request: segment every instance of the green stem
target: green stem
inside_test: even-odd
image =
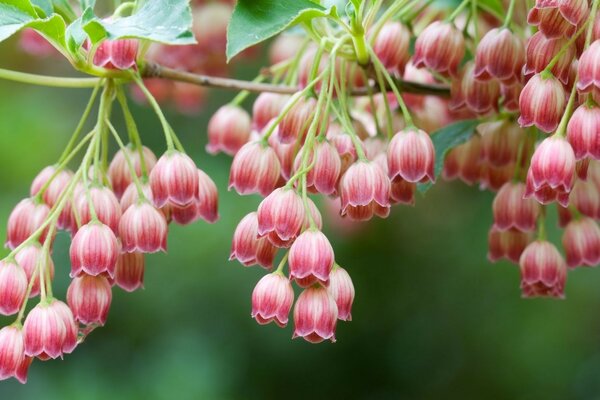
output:
[[[463,0],[461,4],[451,13],[445,21],[448,22],[452,22],[463,10],[469,3],[472,0]]]
[[[135,170],[133,163],[127,152],[126,146],[125,146],[113,125],[112,125],[108,119],[106,122],[109,129],[122,151],[131,174],[132,178],[137,190],[139,199],[140,200],[148,201],[143,191],[143,188]]]
[[[238,106],[247,98],[250,93],[249,91],[245,90],[243,90],[238,93],[229,103],[229,104],[234,106]],[[259,83],[265,80],[265,76],[263,75],[259,75],[251,82],[258,83]]]
[[[403,116],[408,126],[414,126],[414,123],[409,111],[397,87],[394,81],[378,58],[375,54],[372,48],[369,49],[372,55],[372,59],[376,70],[379,69],[387,81],[390,87],[394,93],[397,98],[398,102],[403,114]]]
[[[134,79],[136,83],[142,91],[154,110],[158,117],[161,123],[163,129],[166,142],[167,146],[167,151],[174,151],[174,144],[173,139],[171,133],[171,129],[159,105],[152,94],[148,90],[143,83],[142,79],[138,76],[134,74]]]
[[[122,88],[120,85],[117,89],[117,98],[122,109],[130,141],[134,144],[140,158],[140,165],[141,175],[144,180],[148,177],[148,173],[141,138],[132,114],[127,103],[127,100]],[[126,149],[122,151],[126,154]]]
[[[569,48],[574,44],[580,35],[584,32],[590,21],[590,18],[588,18],[581,28],[576,32],[551,60],[546,67],[541,73],[543,77],[547,76],[552,73],[552,69]]]
[[[51,87],[72,88],[92,88],[96,87],[101,79],[99,78],[72,78],[48,76],[26,73],[4,69],[0,69],[0,79],[4,79],[22,83]]]
[[[277,269],[273,273],[282,274],[283,269],[287,262],[289,255],[289,250],[283,257],[278,265]]]
[[[387,95],[386,86],[382,75],[379,69],[375,67],[375,73],[377,81],[381,91],[381,95],[383,96],[384,107],[384,111],[386,116],[387,122],[387,130],[386,128],[388,139],[391,139],[393,135],[393,118]],[[375,111],[373,115],[376,115]]]
[[[556,131],[555,135],[561,137],[565,137],[566,133],[566,129],[569,121],[574,110],[575,100],[576,100],[577,90],[576,85],[574,85],[571,92],[564,114],[561,119],[560,123]],[[577,81],[577,77],[575,81]]]
[[[591,41],[593,34],[595,22],[590,22],[586,35],[586,40],[585,44],[584,49],[588,49],[587,48],[591,42]],[[594,0],[589,17],[589,21],[595,21],[596,20],[596,16],[600,2],[600,0]]]
[[[545,221],[546,217],[546,206],[541,206],[540,209],[540,214],[538,218],[538,240],[543,241],[547,240],[546,239],[546,231],[545,227],[546,227]]]
[[[303,89],[299,91],[292,95],[275,120],[270,124],[268,129],[262,138],[263,143],[267,143],[269,138],[279,124],[287,114],[301,98],[311,91],[314,86],[323,78],[328,71],[329,70],[325,69],[313,80]]]
[[[88,102],[81,118],[78,123],[74,132],[59,159],[58,163],[61,163],[67,156],[71,151],[83,129],[89,115],[93,106],[101,85],[102,81],[98,79],[98,83],[95,87]]]
[[[502,28],[508,28],[511,22],[513,17],[516,0],[510,0],[510,2],[504,22],[502,26]]]
[[[82,139],[78,145],[68,154],[66,158],[59,163],[56,167],[53,173],[40,189],[36,195],[36,201],[41,201],[42,197],[44,193],[48,188],[52,182],[58,175],[68,164],[73,158],[81,149],[87,141],[91,139],[94,133],[93,131],[92,131]]]
[[[478,22],[479,24],[478,15],[478,4],[477,0],[472,0],[471,3],[471,21],[473,28],[473,44],[476,49],[478,44],[479,42],[479,27]]]

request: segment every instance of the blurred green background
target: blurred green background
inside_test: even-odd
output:
[[[486,238],[491,219],[491,194],[457,184],[440,183],[413,207],[395,207],[390,218],[363,224],[352,234],[336,231],[326,219],[326,230],[334,245],[337,261],[350,272],[357,290],[352,323],[338,323],[337,343],[310,344],[291,339],[292,327],[260,326],[250,318],[250,294],[264,271],[227,261],[233,230],[242,216],[256,208],[259,197],[242,197],[226,190],[230,158],[223,156],[211,157],[204,152],[207,118],[234,93],[213,91],[200,115],[193,117],[167,113],[190,154],[220,187],[220,221],[215,225],[170,226],[169,253],[148,256],[145,289],[128,295],[116,287],[108,322],[66,359],[33,363],[26,386],[13,380],[0,382],[0,399],[262,399],[281,398],[438,399],[442,398],[531,399],[600,399],[600,271],[580,269],[569,274],[566,301],[520,299],[518,268],[507,263],[489,264],[486,259]],[[40,169],[56,160],[82,112],[89,90],[50,89],[0,81],[0,236],[5,237],[5,226],[11,208],[28,193],[29,184]],[[41,62],[15,52],[15,40],[0,45],[0,67],[65,75],[68,70],[55,59]],[[133,106],[145,142],[159,155],[164,147],[160,125],[150,109]],[[68,282],[68,237],[60,235],[53,255],[57,269],[55,292],[63,300]],[[260,66],[246,64],[236,75],[251,77]],[[0,318],[3,325],[12,319]]]

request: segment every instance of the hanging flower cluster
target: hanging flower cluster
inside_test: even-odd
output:
[[[389,217],[393,205],[414,205],[417,191],[424,191],[439,178],[457,179],[495,193],[488,257],[492,261],[507,259],[520,265],[522,296],[564,297],[567,269],[600,263],[600,110],[600,33],[599,0],[537,0],[530,10],[516,0],[505,1],[505,16],[472,0],[464,0],[454,10],[440,11],[431,1],[405,0],[391,2],[351,0],[341,16],[336,9],[315,8],[300,32],[279,35],[270,45],[269,64],[252,83],[194,75],[199,72],[224,73],[225,31],[232,7],[224,3],[194,4],[194,32],[182,31],[149,47],[149,39],[135,34],[118,35],[126,21],[145,11],[134,3],[123,3],[110,18],[92,20],[84,9],[78,24],[99,24],[107,33],[101,41],[90,34],[68,59],[78,70],[97,76],[92,97],[74,134],[57,163],[43,169],[33,181],[29,196],[18,203],[9,216],[6,245],[11,252],[0,264],[0,314],[17,316],[15,323],[0,329],[0,379],[15,377],[24,383],[32,359],[47,360],[73,351],[93,329],[106,323],[114,285],[131,292],[143,286],[145,254],[166,251],[169,223],[188,224],[202,219],[212,224],[219,218],[216,183],[189,158],[158,104],[171,97],[183,112],[198,108],[203,88],[179,85],[183,82],[242,89],[236,97],[213,115],[207,127],[207,152],[232,155],[228,187],[241,195],[258,195],[263,198],[256,210],[243,217],[233,232],[230,260],[266,269],[251,295],[251,316],[260,324],[287,325],[292,314],[293,335],[312,343],[336,340],[337,321],[350,321],[355,292],[351,278],[323,231],[323,218],[315,200],[320,197],[347,221],[362,221]],[[135,95],[154,108],[165,136],[166,150],[160,158],[144,146],[127,102],[125,85],[132,82]],[[58,230],[70,232],[71,283],[64,302],[54,297],[52,283],[55,274],[66,273],[52,263],[53,240]],[[251,0],[240,0],[229,24],[227,56],[256,43],[251,33],[236,37],[237,23],[253,11]],[[545,218],[550,203],[557,203],[566,258],[546,237]],[[113,105],[119,104],[126,123],[129,144],[124,143],[111,121]],[[85,123],[101,90],[97,121],[91,131],[83,135]],[[252,91],[259,92],[248,113],[242,106]],[[42,49],[36,38],[24,37],[27,49]],[[180,43],[181,38],[195,33],[198,44]],[[68,169],[80,151],[84,154],[77,169]],[[0,77],[36,80],[0,71]],[[120,146],[113,156],[108,151],[111,139]],[[264,8],[252,18],[264,18]]]

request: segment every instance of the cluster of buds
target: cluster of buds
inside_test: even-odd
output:
[[[259,208],[243,217],[233,232],[230,260],[270,271],[258,282],[252,294],[252,317],[260,324],[286,326],[293,306],[294,336],[312,343],[335,340],[337,320],[350,321],[355,292],[350,274],[338,264],[315,199],[321,195],[331,210],[346,222],[389,217],[393,205],[414,205],[418,186],[433,183],[441,169],[445,179],[456,179],[495,192],[488,258],[493,262],[504,258],[520,266],[522,296],[564,297],[567,269],[600,264],[600,92],[600,18],[596,15],[600,0],[536,0],[526,19],[539,31],[525,38],[526,29],[514,29],[517,6],[526,12],[524,3],[508,0],[504,24],[486,13],[472,0],[464,0],[448,17],[418,2],[394,2],[386,12],[379,13],[380,2],[367,2],[336,30],[312,25],[309,36],[281,35],[273,42],[268,56],[272,65],[259,76],[279,85],[255,97],[250,113],[241,106],[250,93],[244,91],[210,117],[206,150],[212,154],[222,152],[233,157],[228,186],[241,195],[262,195]],[[198,45],[175,47],[155,44],[147,54],[135,40],[117,39],[89,49],[88,59],[103,70],[128,70],[138,84],[136,95],[148,101],[159,115],[168,149],[158,160],[151,150],[143,146],[119,82],[106,77],[96,127],[82,139],[77,131],[58,163],[42,170],[32,183],[30,196],[17,204],[9,218],[6,245],[12,251],[0,264],[0,314],[17,316],[15,323],[0,330],[0,379],[14,377],[24,382],[33,357],[44,361],[71,352],[95,328],[106,323],[114,284],[129,292],[143,286],[145,254],[167,250],[168,223],[188,224],[200,219],[213,223],[218,219],[217,190],[213,180],[188,157],[157,103],[172,97],[181,111],[195,111],[202,102],[203,89],[162,80],[143,80],[136,62],[139,58],[192,72],[225,74],[225,32],[232,8],[229,2],[194,3],[194,30]],[[71,283],[63,303],[52,295],[52,248],[57,229],[70,232]],[[430,133],[465,118],[475,129],[471,137],[450,138],[451,144],[437,152]],[[545,217],[549,203],[558,207],[565,256],[546,238]],[[121,103],[131,143],[125,146],[110,121],[110,107],[115,98]],[[402,84],[438,89],[446,84],[452,98],[401,92]],[[66,167],[77,152],[88,146],[79,169],[70,172]],[[106,145],[111,133],[120,147],[109,166]],[[39,297],[39,302],[26,313],[28,299]]]

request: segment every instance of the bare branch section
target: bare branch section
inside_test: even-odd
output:
[[[285,85],[279,85],[263,83],[259,83],[234,79],[217,77],[192,73],[170,68],[154,63],[148,62],[145,66],[142,72],[143,77],[167,79],[180,82],[184,82],[201,86],[212,87],[235,90],[246,90],[252,92],[267,92],[283,94],[293,94],[297,92],[298,88]],[[432,95],[442,97],[449,97],[450,91],[449,87],[444,85],[430,85],[396,79],[395,83],[400,91],[406,93],[426,95]],[[364,87],[354,89],[351,93],[356,96],[367,95],[370,88]],[[371,90],[376,93],[379,89],[372,86]]]

